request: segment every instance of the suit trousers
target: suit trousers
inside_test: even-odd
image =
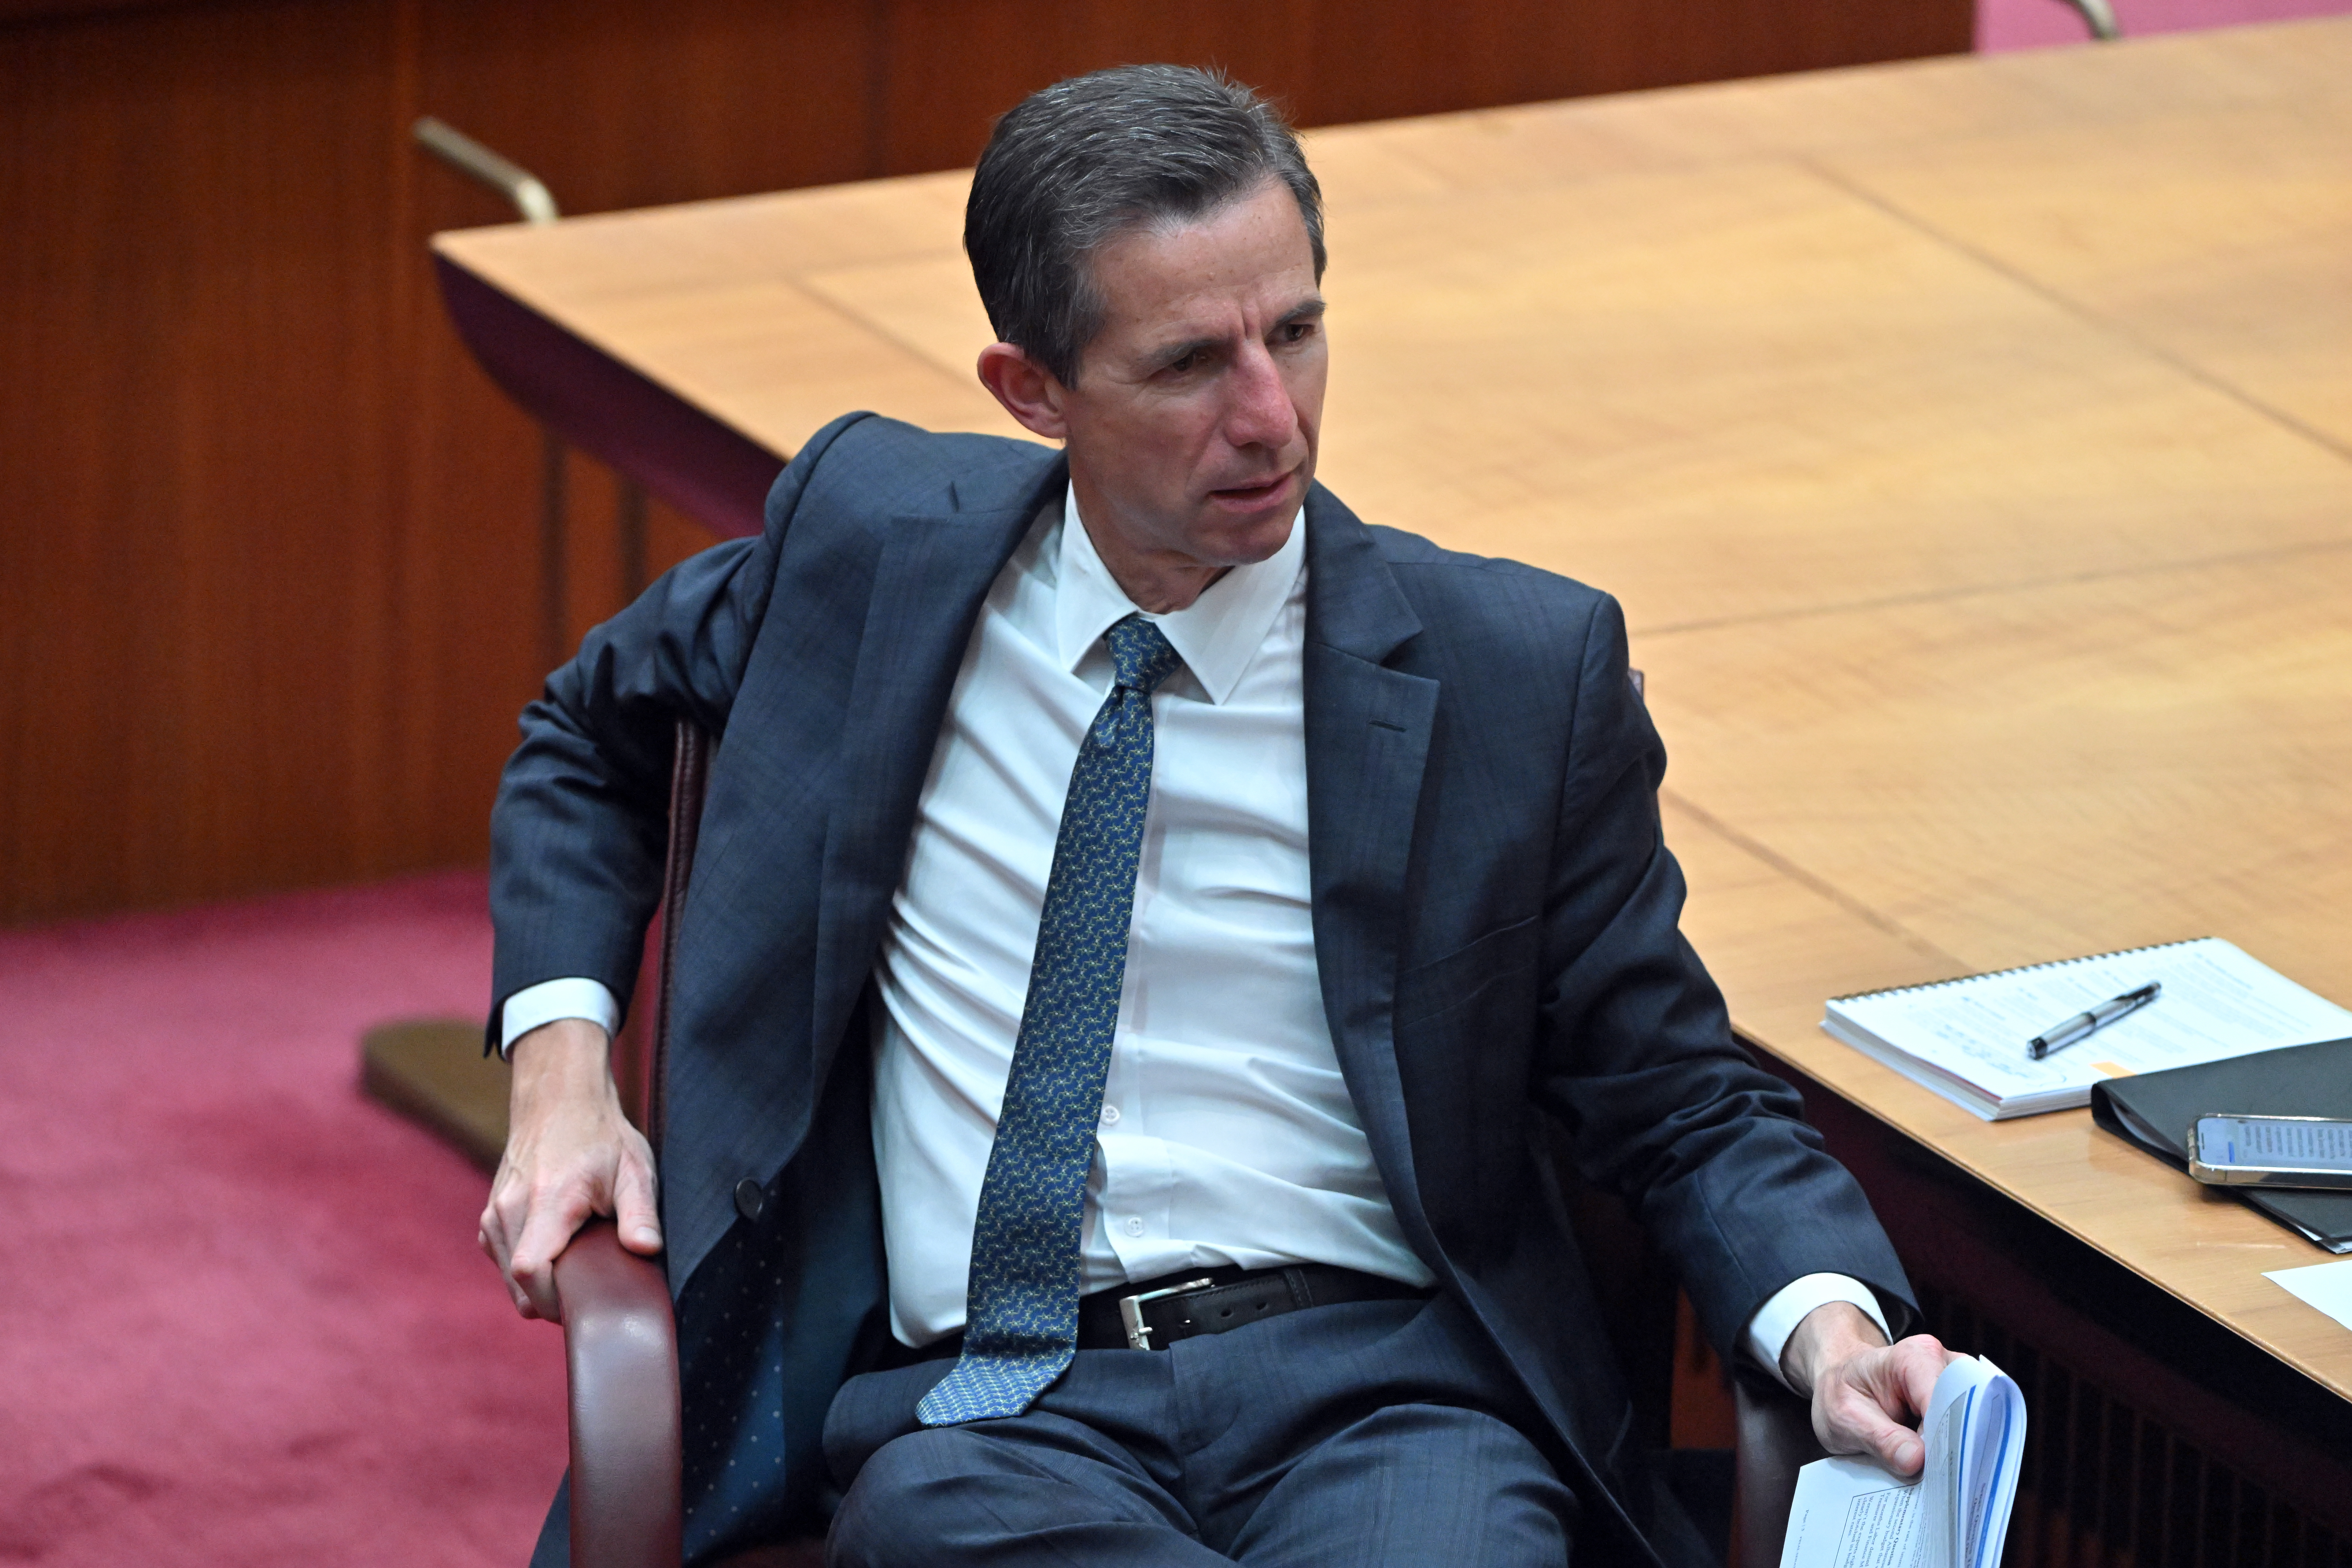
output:
[[[1262,1568],[1478,1563],[1484,1568],[1560,1568],[1568,1562],[1580,1504],[1529,1438],[1535,1413],[1460,1308],[1443,1298],[1318,1306],[1156,1351],[1085,1350],[1023,1416],[923,1429],[915,1406],[953,1363],[943,1358],[857,1375],[839,1390],[824,1425],[824,1458],[845,1494],[829,1535],[828,1568],[931,1568],[937,1564],[1248,1564]]]

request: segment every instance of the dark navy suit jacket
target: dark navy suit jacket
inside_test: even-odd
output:
[[[1677,929],[1685,883],[1662,841],[1655,798],[1664,752],[1629,680],[1622,618],[1612,599],[1564,578],[1364,524],[1320,486],[1307,501],[1307,615],[1304,673],[1313,920],[1320,981],[1339,1060],[1407,1240],[1523,1382],[1560,1473],[1584,1496],[1587,1521],[1638,1556],[1646,1510],[1627,1402],[1563,1210],[1544,1120],[1557,1118],[1584,1178],[1622,1195],[1677,1268],[1709,1339],[1727,1352],[1750,1315],[1782,1284],[1816,1270],[1858,1277],[1900,1310],[1908,1286],[1861,1192],[1800,1119],[1797,1098],[1734,1044],[1719,994]],[[1067,468],[1050,449],[852,415],[816,434],[775,484],[763,533],[696,556],[594,633],[530,708],[495,810],[496,998],[563,975],[597,977],[626,1003],[660,881],[670,729],[683,714],[721,737],[680,936],[661,1195],[687,1387],[688,1552],[701,1555],[802,1523],[824,1481],[816,1439],[833,1391],[879,1343],[883,1283],[862,1007],[944,709],[983,595]],[[542,1555],[561,1551],[560,1502]],[[767,1201],[738,1207],[746,1177]]]

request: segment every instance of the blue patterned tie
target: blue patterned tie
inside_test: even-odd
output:
[[[981,1188],[968,1287],[966,1333],[958,1363],[919,1405],[918,1416],[928,1427],[1021,1414],[1070,1364],[1076,1349],[1083,1205],[1121,996],[1133,897],[1153,758],[1152,694],[1181,661],[1156,627],[1131,614],[1107,633],[1117,681],[1081,743],[1057,836],[1030,979],[995,1137]]]

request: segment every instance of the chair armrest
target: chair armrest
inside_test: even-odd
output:
[[[583,1227],[555,1262],[556,1287],[563,1310],[569,1374],[571,1449],[570,1498],[571,1562],[574,1568],[677,1568],[682,1552],[682,1433],[675,1321],[667,1281],[659,1262],[625,1250],[611,1220],[599,1218]]]
[[[1745,1369],[1733,1376],[1737,1441],[1734,1540],[1734,1568],[1778,1568],[1801,1467],[1824,1455],[1811,1425],[1810,1403],[1762,1375]]]

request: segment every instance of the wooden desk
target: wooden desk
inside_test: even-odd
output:
[[[1816,1028],[1826,995],[2179,936],[2223,934],[2324,994],[2352,1002],[2352,19],[2007,57],[1905,65],[1319,131],[1309,145],[1330,201],[1333,377],[1322,474],[1362,515],[1594,580],[1621,595],[1674,762],[1664,810],[1694,888],[1688,923],[1748,1037],[1805,1080],[1819,1116],[1885,1206],[1927,1195],[1906,1245],[1928,1282],[1955,1292],[2008,1268],[2026,1292],[2114,1276],[2070,1352],[2212,1421],[2204,1439],[2337,1529],[2352,1528],[2352,1335],[2259,1276],[2324,1254],[2094,1132],[2084,1112],[1988,1125],[1831,1040]],[[454,301],[509,333],[485,358],[531,396],[529,335],[553,323],[577,337],[575,363],[628,366],[657,401],[772,455],[844,408],[867,406],[932,426],[1010,431],[969,368],[988,334],[956,245],[962,180],[941,175],[586,220],[542,232],[478,230],[437,242]],[[2021,1258],[2012,1209],[2076,1249]],[[705,497],[714,523],[751,527],[756,497]],[[1937,1206],[1956,1171],[1991,1208]],[[660,481],[625,431],[602,449]]]

